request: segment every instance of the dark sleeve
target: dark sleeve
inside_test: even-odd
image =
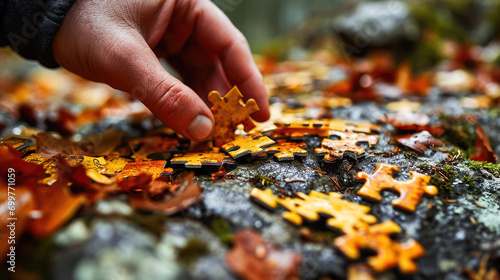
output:
[[[52,43],[58,30],[71,6],[77,0],[0,0],[0,46],[9,46],[15,51],[26,58],[38,60],[43,65],[50,68],[54,68],[59,66],[54,58],[52,48]]]

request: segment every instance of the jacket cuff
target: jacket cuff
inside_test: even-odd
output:
[[[50,68],[54,68],[59,66],[54,57],[52,45],[56,35],[68,11],[76,0],[4,0],[4,13],[2,34],[6,44],[10,45],[12,49],[24,57],[30,59],[36,59],[43,65]]]

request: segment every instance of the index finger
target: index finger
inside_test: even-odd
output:
[[[251,98],[255,99],[260,109],[251,116],[258,121],[266,121],[270,116],[268,100],[262,77],[254,61],[248,44],[245,38],[242,34],[231,22],[223,12],[219,9],[210,1],[197,1],[197,8],[199,13],[194,30],[194,36],[198,43],[211,53],[217,54],[222,64],[226,76],[231,84],[237,85],[246,99]]]

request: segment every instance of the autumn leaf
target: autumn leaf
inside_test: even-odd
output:
[[[12,191],[14,195],[8,195],[8,191],[7,184],[0,182],[0,235],[2,238],[2,242],[0,242],[0,260],[6,257],[9,252],[9,247],[11,246],[7,241],[8,236],[13,236],[19,240],[25,230],[29,220],[30,211],[34,209],[35,204],[33,194],[28,188],[20,186],[16,186],[16,190]],[[15,216],[16,220],[9,220],[9,218],[15,218],[10,215],[10,209],[15,202]],[[13,227],[7,227],[12,221],[16,225]],[[15,198],[15,200],[10,199],[9,197]],[[16,233],[12,235],[12,230]]]
[[[65,139],[60,137],[57,137],[52,134],[44,132],[41,132],[36,135],[37,151],[42,157],[47,158],[57,155],[64,154],[73,154],[73,149],[71,143]]]
[[[160,199],[152,199],[151,194],[159,193],[153,189],[160,187],[156,184],[161,184],[166,188],[164,184],[155,182],[154,184],[149,183],[145,189],[143,189],[140,195],[130,196],[131,204],[136,208],[153,211],[159,211],[165,214],[170,215],[187,208],[201,199],[201,189],[199,185],[193,183],[194,173],[189,173],[179,177],[177,181],[173,182],[168,186],[169,190],[168,194]]]
[[[475,144],[475,154],[471,156],[471,160],[487,162],[496,163],[498,159],[496,155],[491,147],[490,142],[486,133],[482,127],[478,125],[477,127],[476,125],[476,130],[477,138]]]
[[[264,240],[262,236],[257,233],[250,230],[244,230],[237,233],[233,236],[234,247],[226,254],[226,262],[233,272],[243,279],[248,280],[271,280],[292,279],[297,278],[298,268],[302,261],[302,257],[299,253],[288,250],[279,250]]]
[[[424,153],[428,148],[434,146],[434,145],[438,146],[442,146],[443,144],[441,141],[435,138],[427,131],[421,131],[423,132],[416,133],[411,135],[401,136],[395,138],[399,143],[405,146],[412,148],[420,153]]]

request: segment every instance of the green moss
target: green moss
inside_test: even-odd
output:
[[[469,158],[474,152],[475,142],[477,138],[477,135],[475,131],[476,127],[476,123],[472,120],[466,117],[456,117],[440,116],[442,123],[442,127],[444,130],[443,136],[442,134],[441,139],[444,142],[455,146],[462,150],[463,157]],[[456,152],[458,155],[458,150]]]
[[[465,163],[472,169],[475,170],[485,170],[489,172],[495,176],[496,177],[500,177],[500,164],[495,164],[487,162],[475,161],[469,161]]]
[[[438,189],[440,194],[453,192],[457,194],[460,194],[460,192],[456,191],[453,187],[451,183],[451,181],[438,177],[440,175],[435,176],[431,177],[430,184],[436,186]]]
[[[442,171],[447,178],[451,181],[456,178],[457,174],[456,173],[450,165],[443,165],[442,167]]]
[[[480,187],[479,189],[476,185],[476,182],[482,182],[483,180],[483,179],[478,177],[476,178],[472,178],[469,176],[463,176],[461,180],[464,184],[468,185],[470,188],[475,189],[473,190],[477,193],[479,193],[481,192]]]
[[[431,166],[427,164],[419,164],[417,167],[423,170],[428,171],[432,169],[432,166]]]
[[[434,176],[431,177],[430,184],[435,186],[439,189],[439,193],[449,193],[453,192],[457,194],[461,194],[453,188],[452,181],[456,178],[457,174],[456,173],[450,165],[443,165],[443,167],[441,168],[437,168],[436,167]]]
[[[222,242],[228,244],[229,246],[232,242],[232,235],[230,231],[228,230],[230,229],[229,225],[225,220],[221,219],[215,219],[211,222],[210,227],[213,233],[219,237]]]
[[[207,254],[209,252],[207,247],[206,242],[197,238],[189,238],[185,246],[178,251],[178,257],[180,261],[189,266],[192,263],[200,257]]]
[[[266,187],[275,184],[276,182],[275,178],[269,175],[264,176],[260,175],[255,175],[249,182],[257,187]]]

